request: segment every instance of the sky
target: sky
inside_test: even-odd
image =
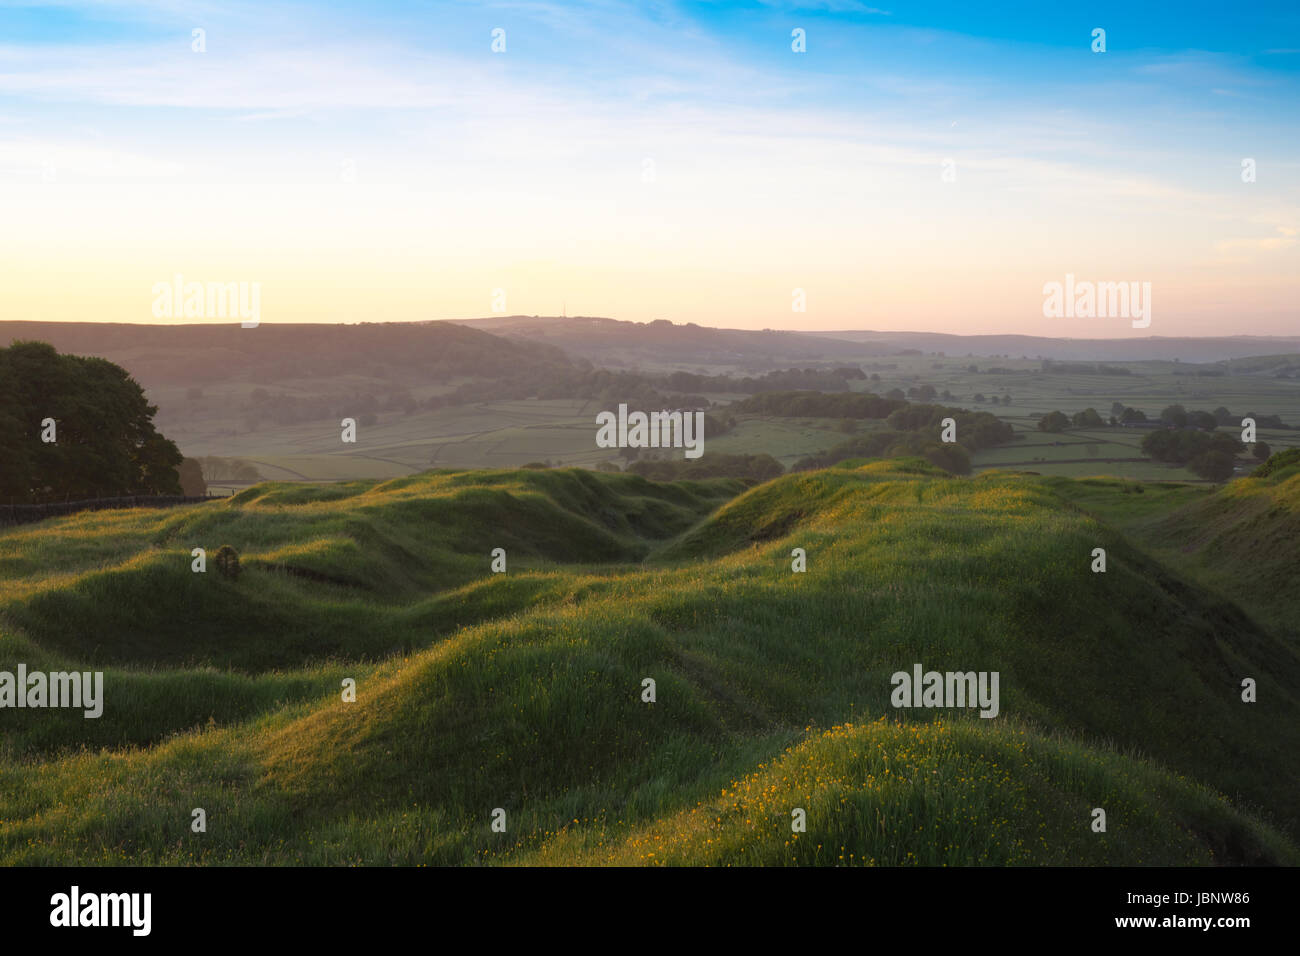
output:
[[[688,3],[532,2],[189,3],[164,0],[46,3],[0,0],[0,319],[183,322],[158,315],[161,286],[240,283],[257,287],[261,322],[412,321],[510,314],[587,315],[741,328],[913,330],[1082,337],[1300,334],[1300,4],[929,3],[841,0]],[[1046,284],[1072,282],[1149,282],[1150,323],[1137,329],[1127,316],[1045,315]]]

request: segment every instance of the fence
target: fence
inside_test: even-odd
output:
[[[34,504],[0,504],[0,526],[27,523],[89,510],[146,507],[159,508],[213,500],[214,496],[155,495],[151,496],[129,496]]]

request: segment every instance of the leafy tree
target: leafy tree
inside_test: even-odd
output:
[[[1058,410],[1049,413],[1041,417],[1037,426],[1039,430],[1058,433],[1063,431],[1070,426],[1070,419],[1063,413]]]
[[[969,453],[960,444],[954,443],[931,442],[922,449],[922,453],[929,462],[953,474],[966,475],[971,472],[971,462]]]
[[[184,458],[181,463],[178,470],[178,478],[182,493],[187,496],[202,496],[207,494],[207,486],[203,476],[201,464],[198,460],[191,458]]]
[[[1208,434],[1197,430],[1183,429],[1179,430],[1163,430],[1152,432],[1144,437],[1141,447],[1143,451],[1157,460],[1182,464],[1188,463],[1211,451],[1221,452],[1232,458],[1243,448],[1242,444],[1230,435],[1225,433]]]
[[[1093,428],[1105,426],[1105,422],[1094,408],[1090,407],[1072,416],[1072,424],[1078,428]]]
[[[883,398],[869,393],[857,392],[828,393],[800,391],[796,392],[772,392],[754,395],[729,407],[736,411],[783,417],[817,417],[826,418],[881,419],[907,404],[900,393],[898,398]],[[706,416],[706,435],[714,434],[708,427],[710,416]],[[734,416],[729,423],[734,427]]]
[[[1254,412],[1247,412],[1242,418],[1251,418],[1255,420],[1258,428],[1279,429],[1286,429],[1289,427],[1283,423],[1278,415],[1260,415]]]
[[[1183,406],[1177,404],[1166,407],[1160,414],[1160,420],[1168,424],[1173,425],[1178,428],[1186,427],[1187,423],[1187,412]]]
[[[1266,442],[1260,441],[1256,441],[1252,454],[1256,459],[1265,460],[1269,458],[1271,454],[1271,448]]]
[[[1218,406],[1212,413],[1218,425],[1224,425],[1233,424],[1235,420],[1229,409],[1223,406]]]
[[[177,447],[155,430],[152,419],[158,408],[148,403],[141,387],[120,367],[102,358],[62,355],[46,342],[18,342],[0,350],[0,431],[5,463],[0,468],[0,497],[29,501],[45,499],[181,493],[178,470],[183,459]],[[43,420],[54,420],[55,442],[42,442]]]
[[[720,477],[765,480],[784,474],[785,470],[779,461],[767,454],[722,454],[706,453],[697,459],[657,459],[636,461],[629,465],[628,471],[653,480],[666,481]]]
[[[888,416],[886,422],[891,428],[906,432],[915,432],[931,440],[939,435],[944,418],[952,418],[957,425],[957,441],[970,451],[1010,441],[1014,436],[1014,431],[1010,425],[990,413],[936,405],[916,404],[899,409]],[[908,454],[923,454],[919,449]]]
[[[1234,458],[1230,453],[1217,449],[1211,449],[1199,455],[1188,463],[1189,469],[1199,476],[1215,482],[1220,483],[1231,477],[1234,471]]]
[[[1140,410],[1130,407],[1125,407],[1120,415],[1120,422],[1124,424],[1138,422],[1143,422],[1147,420],[1147,416]]]

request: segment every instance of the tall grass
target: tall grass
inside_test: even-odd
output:
[[[95,722],[53,711],[6,711],[0,775],[0,858],[8,862],[265,863],[853,863],[900,864],[1295,862],[1300,666],[1294,651],[1221,597],[1194,586],[1104,523],[1063,502],[1059,482],[1005,474],[954,480],[917,461],[791,475],[750,490],[728,481],[658,485],[630,476],[571,471],[451,472],[326,488],[260,485],[229,501],[170,513],[98,514],[0,535],[0,670],[18,662],[107,667],[105,716]],[[917,662],[936,670],[1000,671],[1002,716],[890,708],[890,675]],[[189,571],[190,546],[237,547],[247,570],[235,583]],[[1259,704],[1240,703],[1240,676],[1259,679]],[[790,809],[808,810],[808,833],[791,838]],[[1108,573],[1090,573],[1092,548],[1108,549]],[[507,549],[508,572],[489,572],[491,548]],[[1110,830],[1092,833],[1089,812],[1107,807]],[[190,810],[207,810],[208,833],[190,832]],[[492,809],[506,809],[507,833],[489,829]],[[806,549],[808,572],[791,571],[792,549]],[[357,680],[357,702],[341,700],[342,678]],[[644,679],[656,681],[656,702],[641,701]]]

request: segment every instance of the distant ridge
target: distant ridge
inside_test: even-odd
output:
[[[1300,352],[1300,337],[1227,336],[1223,337],[1159,337],[1094,339],[1000,334],[966,335],[931,332],[861,331],[807,332],[810,336],[897,348],[914,348],[926,352],[942,351],[949,355],[1005,355],[1015,357],[1116,361],[1171,360],[1194,362],[1213,362],[1254,356]]]
[[[540,340],[595,361],[616,350],[644,353],[646,359],[708,362],[714,357],[753,357],[776,353],[791,359],[830,359],[896,354],[905,349],[944,353],[949,356],[998,356],[1103,361],[1177,360],[1187,362],[1213,362],[1254,356],[1300,352],[1300,336],[1148,337],[1093,339],[1005,334],[963,335],[939,332],[853,330],[831,331],[751,330],[713,328],[692,323],[676,324],[663,320],[641,323],[602,317],[559,317],[514,315],[449,321],[507,337]]]
[[[567,364],[569,355],[607,367],[694,367],[725,364],[759,370],[815,363],[840,363],[897,355],[907,350],[958,356],[1097,361],[1173,361],[1207,363],[1261,356],[1300,354],[1300,337],[1253,336],[1084,339],[1014,335],[958,335],[950,333],[864,330],[814,331],[728,329],[659,320],[644,323],[589,316],[562,317],[513,315],[456,320],[393,322],[263,324],[255,329],[241,329],[237,323],[148,324],[80,322],[0,321],[0,347],[19,339],[39,339],[73,354],[98,355],[124,365],[144,384],[216,381],[234,373],[298,378],[307,375],[333,375],[366,361],[419,370],[422,378],[439,379],[466,373],[508,376],[521,362]]]

